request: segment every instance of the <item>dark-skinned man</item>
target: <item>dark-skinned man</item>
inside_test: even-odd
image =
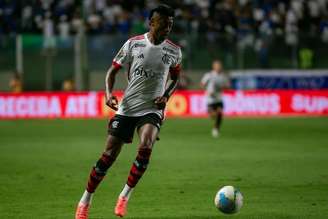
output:
[[[136,158],[132,165],[125,185],[118,198],[114,212],[117,216],[122,217],[126,215],[128,201],[133,190],[147,168],[152,151],[153,146],[158,136],[164,115],[164,111],[167,101],[174,91],[178,83],[181,61],[182,57],[180,48],[169,40],[167,38],[172,28],[174,15],[174,10],[166,5],[161,5],[150,11],[149,21],[150,31],[144,34],[130,38],[123,46],[114,59],[106,75],[106,102],[107,106],[117,111],[114,117],[109,121],[108,130],[108,135],[105,150],[92,169],[88,179],[86,189],[81,198],[78,205],[75,216],[76,219],[87,219],[93,194],[111,166],[115,161],[125,143],[131,143],[133,139],[134,131],[137,130],[139,141],[138,149]],[[119,104],[117,97],[112,94],[116,75],[123,66],[127,70],[128,84],[121,102]]]

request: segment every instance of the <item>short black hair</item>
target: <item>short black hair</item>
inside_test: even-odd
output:
[[[161,15],[167,16],[170,17],[174,17],[174,9],[169,6],[165,4],[160,4],[160,5],[150,11],[149,17],[149,21],[150,20],[155,12]]]

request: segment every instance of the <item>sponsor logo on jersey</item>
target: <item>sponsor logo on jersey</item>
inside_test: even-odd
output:
[[[144,56],[142,52],[141,54],[137,56],[137,58],[142,59],[144,59]]]
[[[144,69],[144,68],[142,65],[140,66],[133,71],[132,76],[133,77],[137,77],[154,78],[158,78],[163,79],[163,74],[159,72],[156,72],[151,69]]]

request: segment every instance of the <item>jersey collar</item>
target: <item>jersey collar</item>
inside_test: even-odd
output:
[[[163,42],[157,45],[155,45],[149,40],[148,35],[149,32],[148,32],[144,34],[146,41],[149,45],[156,47],[160,47],[161,46],[165,43],[166,39],[164,40],[163,41]]]

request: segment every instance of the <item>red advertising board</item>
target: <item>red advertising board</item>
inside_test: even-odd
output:
[[[114,112],[104,105],[104,92],[90,92],[76,92],[72,93],[56,92],[24,93],[20,94],[0,93],[0,119],[57,118],[100,118],[114,115]],[[274,116],[315,115],[328,115],[328,90],[276,90],[274,91],[228,91],[224,93],[225,116]],[[203,117],[207,115],[206,99],[203,91],[177,91],[170,99],[166,112],[166,116],[171,117]],[[120,98],[122,97],[122,91],[115,94]]]

